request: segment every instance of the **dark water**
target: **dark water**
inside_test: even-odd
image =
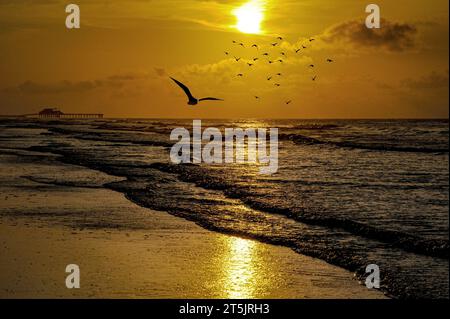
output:
[[[60,161],[85,166],[127,179],[104,186],[124,193],[131,200],[143,206],[167,212],[191,220],[208,229],[254,238],[266,242],[287,246],[301,253],[316,257],[363,275],[366,264],[375,263],[380,267],[383,289],[393,296],[403,298],[448,298],[448,254],[449,160],[448,121],[320,121],[284,120],[203,121],[203,127],[279,128],[279,169],[277,174],[269,176],[259,174],[257,165],[247,164],[205,165],[175,165],[170,163],[169,150],[173,143],[168,139],[171,129],[177,127],[191,129],[192,120],[123,120],[67,121],[1,120],[0,125],[0,147],[3,152],[35,151],[62,155]],[[56,179],[48,182],[64,185],[65,181]]]

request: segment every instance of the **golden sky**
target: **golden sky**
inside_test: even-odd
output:
[[[211,118],[448,118],[449,32],[448,0],[377,0],[383,20],[381,29],[376,31],[365,28],[365,6],[372,2],[356,0],[254,0],[252,4],[262,19],[259,31],[252,30],[252,14],[237,21],[236,10],[250,1],[200,0],[73,0],[81,8],[81,28],[69,30],[65,26],[65,7],[69,2],[57,0],[0,0],[0,114],[34,113],[46,106],[60,107],[65,112],[105,113],[106,117]],[[170,80],[169,75],[189,86],[196,97],[213,96],[223,98],[223,102],[210,101],[191,107],[182,91]],[[270,53],[269,59],[283,58],[284,63],[268,63],[262,52]],[[246,63],[255,57],[260,58],[250,67]],[[244,43],[245,48],[232,44],[233,40]],[[254,43],[260,46],[259,50],[250,47]],[[246,28],[256,34],[241,32]],[[304,44],[307,48],[295,53]],[[334,63],[326,63],[327,58],[333,59]],[[232,56],[242,58],[237,63]],[[277,40],[280,45],[270,47]],[[270,75],[274,77],[270,82],[266,78]]]

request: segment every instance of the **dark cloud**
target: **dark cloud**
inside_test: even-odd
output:
[[[39,94],[50,94],[73,93],[80,93],[90,91],[101,88],[122,88],[126,83],[126,82],[142,80],[149,78],[148,74],[142,73],[130,73],[128,74],[120,74],[107,77],[103,79],[82,81],[76,81],[64,80],[54,83],[44,84],[31,81],[26,81],[16,86],[3,89],[3,93]]]
[[[82,92],[92,90],[102,85],[94,81],[85,81],[75,82],[64,80],[57,83],[47,84],[42,84],[32,81],[26,81],[22,83],[17,86],[4,89],[4,92],[9,93],[37,94],[54,94],[72,92]]]
[[[402,82],[403,86],[412,89],[427,89],[444,88],[448,88],[449,84],[449,75],[448,71],[445,73],[439,73],[434,71],[428,75],[415,79],[407,79]]]
[[[154,69],[156,73],[159,77],[162,77],[167,75],[166,70],[162,68],[154,68]]]
[[[377,87],[384,90],[391,90],[395,89],[395,86],[394,86],[390,84],[381,82],[377,82],[376,84],[376,88]]]
[[[107,80],[115,82],[116,81],[133,81],[138,80],[145,79],[149,77],[149,75],[145,73],[126,73],[128,74],[123,74],[113,75],[108,77]]]
[[[391,22],[383,19],[381,22],[381,29],[370,29],[365,26],[365,22],[363,21],[354,20],[342,23],[333,27],[326,32],[322,39],[327,42],[345,42],[359,47],[378,48],[383,48],[392,51],[401,52],[413,48],[415,45],[415,37],[417,33],[417,27],[411,24]]]

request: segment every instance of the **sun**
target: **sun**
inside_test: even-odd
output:
[[[231,12],[236,16],[237,20],[236,28],[240,31],[244,33],[257,34],[261,33],[261,23],[264,17],[262,5],[261,5],[260,1],[253,0],[246,3],[240,7]]]

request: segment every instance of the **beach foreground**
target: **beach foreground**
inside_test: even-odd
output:
[[[1,251],[0,274],[0,298],[71,298],[75,297],[128,298],[385,298],[382,293],[369,290],[354,279],[352,273],[319,260],[298,254],[288,248],[275,246],[205,230],[191,222],[167,214],[140,207],[127,200],[122,194],[105,189],[62,186],[34,182],[22,177],[32,170],[39,171],[42,175],[51,168],[44,165],[22,163],[12,156],[2,156],[2,166],[10,169],[1,170],[2,194],[6,194],[1,203],[0,234]],[[81,289],[67,289],[65,285],[65,267],[69,264],[78,264],[81,272]],[[51,167],[67,177],[71,174],[100,177],[99,173],[83,168],[63,164]],[[104,174],[103,180],[115,179]]]

